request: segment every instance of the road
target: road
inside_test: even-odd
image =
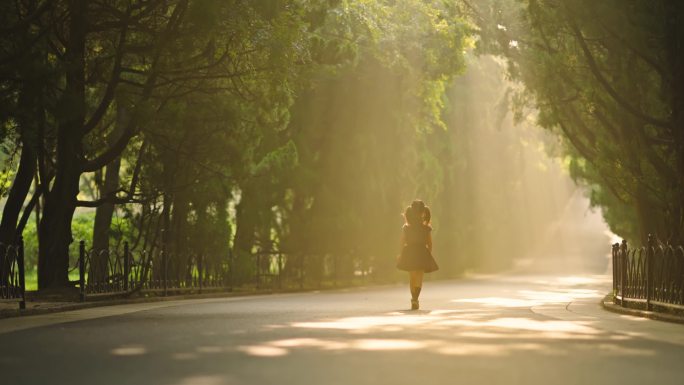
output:
[[[605,276],[506,276],[425,283],[419,311],[409,311],[408,288],[399,285],[323,292],[180,301],[107,307],[57,314],[0,320],[0,384],[167,384],[171,385],[276,384],[556,384],[684,384],[684,326],[604,312],[597,303],[610,288]]]

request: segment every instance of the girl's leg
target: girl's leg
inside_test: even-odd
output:
[[[417,286],[416,282],[417,280],[417,272],[415,271],[410,271],[409,274],[409,286],[412,293],[413,293],[413,288]]]
[[[418,297],[419,297],[422,284],[423,272],[421,271],[409,271],[410,282],[411,302],[411,308],[414,310],[418,309],[419,305],[418,302]]]
[[[414,284],[413,286],[416,293],[415,298],[417,300],[420,294],[422,287],[424,272],[422,271],[416,271],[412,273],[415,273]]]

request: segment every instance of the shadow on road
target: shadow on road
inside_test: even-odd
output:
[[[679,363],[684,349],[681,345],[645,340],[635,333],[607,328],[599,318],[578,316],[572,320],[558,319],[535,312],[535,307],[553,306],[562,310],[566,303],[579,299],[599,300],[606,277],[526,278],[486,279],[462,282],[432,282],[426,292],[425,309],[419,311],[395,310],[407,297],[404,288],[383,288],[364,291],[265,297],[228,303],[216,303],[175,307],[22,331],[1,336],[5,348],[0,355],[0,368],[10,383],[83,383],[86,378],[100,384],[367,384],[373,383],[414,384],[416,372],[428,383],[450,382],[456,375],[461,383],[513,384],[552,383],[578,384],[583,383],[621,384],[642,383],[644,374],[657,367],[662,383],[675,383],[681,374]],[[41,370],[33,370],[38,355],[41,361]]]

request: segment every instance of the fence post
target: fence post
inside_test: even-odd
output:
[[[79,275],[80,297],[81,302],[86,300],[85,281],[85,241],[81,240],[79,243]]]
[[[282,272],[283,268],[282,259],[282,252],[279,251],[278,254],[278,288],[281,289],[282,289]]]
[[[655,247],[655,240],[653,234],[648,235],[645,266],[646,274],[646,306],[648,311],[652,310],[652,306],[651,303],[653,287],[652,276],[652,267],[654,255]]]
[[[168,261],[166,249],[166,245],[164,245],[162,249],[162,269],[163,291],[163,295],[166,296],[168,291],[167,283],[168,267],[167,269]]]
[[[203,254],[199,254],[198,259],[198,277],[199,293],[202,293],[203,281],[202,282],[203,264]]]
[[[621,306],[625,308],[626,288],[626,272],[628,260],[628,254],[627,241],[623,239],[620,248],[619,256],[620,264],[620,284],[621,302]]]
[[[612,272],[613,294],[613,299],[615,303],[617,297],[618,291],[618,269],[617,262],[618,264],[619,243],[612,244]]]
[[[124,278],[123,287],[124,291],[128,291],[129,289],[130,264],[129,245],[127,241],[125,241],[124,244],[124,251],[123,255],[124,261],[124,270],[123,275],[124,273]]]
[[[338,257],[336,253],[334,253],[333,256],[333,286],[336,287],[338,286]]]
[[[256,256],[255,260],[256,262],[255,279],[256,289],[259,289],[260,287],[260,278],[259,274],[260,262],[260,253],[257,253]]]
[[[20,289],[21,299],[19,303],[19,308],[24,310],[26,306],[25,295],[25,270],[24,245],[23,236],[20,236],[19,239],[17,262],[19,278],[19,285]]]
[[[299,283],[300,289],[303,289],[304,285],[305,277],[305,261],[306,255],[304,254],[301,255],[300,264],[300,281]]]
[[[228,248],[228,257],[229,267],[228,265],[229,271],[228,270],[229,278],[229,282],[230,290],[232,291],[234,284],[234,259],[232,249]]]

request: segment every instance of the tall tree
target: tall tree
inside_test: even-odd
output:
[[[503,1],[464,1],[480,31],[482,51],[505,56],[509,60],[509,75],[523,83],[526,91],[517,99],[519,109],[534,107],[539,109],[539,124],[564,137],[569,157],[573,159],[571,169],[575,177],[590,187],[594,204],[604,207],[606,212],[635,212],[637,227],[619,221],[629,218],[613,214],[605,216],[613,230],[628,238],[645,240],[647,233],[655,233],[661,240],[679,243],[684,241],[684,188],[682,158],[682,73],[680,44],[684,35],[680,22],[683,7],[679,2],[638,0],[593,2],[584,0],[563,1],[551,0]],[[627,232],[634,227],[637,233]]]

